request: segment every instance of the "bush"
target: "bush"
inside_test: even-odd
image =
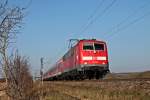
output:
[[[11,57],[8,62],[9,64],[7,71],[7,76],[8,80],[7,87],[7,94],[10,98],[12,100],[30,100],[31,97],[32,99],[33,100],[32,94],[31,96],[30,94],[33,87],[33,81],[32,76],[29,69],[30,67],[28,59],[24,57],[21,57],[17,52],[14,57]]]

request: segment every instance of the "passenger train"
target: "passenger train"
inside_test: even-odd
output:
[[[83,40],[78,40],[76,44],[70,48],[66,54],[56,62],[54,66],[51,68],[45,73],[44,72],[43,78],[45,81],[52,80],[72,80],[89,79],[99,79],[104,77],[109,71],[109,66],[108,55],[107,46],[106,42],[100,40],[92,39],[81,39]]]

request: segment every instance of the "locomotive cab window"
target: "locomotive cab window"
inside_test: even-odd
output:
[[[104,44],[102,44],[94,43],[95,50],[104,50]]]
[[[93,50],[94,48],[93,49],[93,44],[91,43],[84,43],[83,46],[83,50]]]
[[[104,44],[100,43],[102,44],[96,43],[84,43],[83,46],[83,50],[104,50]]]

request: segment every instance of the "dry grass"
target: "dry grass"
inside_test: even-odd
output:
[[[126,81],[116,81],[118,80],[110,81],[98,81],[94,80],[92,81],[86,80],[84,81],[58,81],[44,82],[44,83],[43,87],[40,82],[41,81],[38,81],[34,82],[34,88],[30,90],[30,93],[29,93],[34,99],[37,98],[36,100],[39,100],[40,97],[43,100],[149,100],[150,96],[150,80],[146,80],[140,81],[142,80]],[[149,74],[149,72],[142,72],[144,73],[133,74],[131,75],[138,76],[142,77],[141,76],[145,78],[145,74],[147,77]],[[0,97],[0,100],[4,100],[5,95],[2,96],[4,97]],[[132,74],[130,72],[130,74],[128,76]],[[42,93],[42,97],[41,95]]]
[[[53,82],[45,83],[44,90],[45,90],[44,97],[45,100],[73,100],[71,99],[78,100],[149,100],[150,96],[150,81],[131,81],[133,82],[127,81],[123,81],[105,82],[93,82],[89,81],[79,82],[67,82],[63,81],[65,82]]]
[[[150,81],[140,81],[134,80],[136,81],[110,81],[106,82],[102,81],[90,81],[86,80],[88,81],[63,81],[57,82],[59,81],[51,82],[45,82],[44,85],[44,100],[149,100],[150,98]],[[145,71],[147,72],[136,73],[114,74],[110,74],[106,76],[106,79],[122,79],[141,78],[150,78],[150,71]]]
[[[137,72],[123,73],[110,73],[106,75],[105,79],[128,79],[135,78],[133,79],[138,78],[150,78],[150,71],[147,71],[143,72]]]
[[[6,100],[6,96],[7,97],[5,92],[6,86],[4,82],[0,82],[0,100]]]

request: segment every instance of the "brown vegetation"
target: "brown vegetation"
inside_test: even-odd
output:
[[[7,75],[8,79],[7,86],[5,83],[1,83],[5,87],[1,87],[1,94],[0,98],[2,98],[4,100],[8,100],[8,98],[9,96],[9,100],[39,100],[39,97],[40,95],[35,94],[35,89],[40,86],[39,83],[34,84],[32,78],[31,74],[30,73],[30,69],[29,71],[30,66],[28,60],[24,57],[19,56],[17,53],[16,54],[13,58],[9,59],[9,68],[11,68],[7,71]]]
[[[32,90],[33,86],[33,82],[32,77],[29,70],[30,65],[27,59],[18,55],[18,53],[15,54],[10,57],[9,53],[8,52],[8,48],[10,45],[10,43],[13,43],[17,33],[18,33],[21,26],[22,26],[21,23],[24,17],[24,13],[23,12],[24,10],[25,9],[17,6],[16,7],[10,6],[8,4],[8,0],[3,0],[1,1],[0,2],[0,66],[3,72],[3,74],[6,84],[3,86],[6,88],[3,88],[2,86],[1,91],[2,89],[0,99],[2,98],[4,100],[6,99],[11,100],[32,100],[30,99],[34,100],[34,98],[30,94],[30,90]],[[36,98],[35,100],[37,100]]]
[[[137,72],[123,73],[110,73],[106,75],[104,79],[130,79],[143,78],[150,78],[150,71],[147,71],[143,72]]]
[[[7,82],[7,72],[9,69],[9,63],[7,62],[9,58],[8,52],[7,49],[8,51],[8,46],[10,46],[10,43],[14,42],[15,37],[16,39],[16,35],[19,31],[18,30],[20,29],[21,25],[20,25],[23,18],[23,9],[19,7],[9,7],[8,4],[8,0],[6,0],[2,1],[4,0],[0,1],[0,52],[1,58],[0,56],[1,61],[1,65],[3,72],[3,74],[6,80],[6,84]]]
[[[132,73],[126,74],[122,73],[116,74],[115,73],[111,74],[111,73],[105,78],[110,79],[111,79],[110,81],[106,81],[100,80],[99,81],[95,80],[74,81],[57,81],[45,82],[43,88],[42,86],[43,92],[43,96],[44,100],[149,100],[150,96],[150,79],[144,80],[132,80],[132,78],[149,78],[150,73],[148,70],[147,72]],[[130,79],[128,80],[116,80],[117,78],[119,79]],[[41,89],[37,90],[40,91]],[[119,74],[119,78],[118,77]],[[122,76],[123,74],[123,78]]]
[[[45,96],[44,100],[71,100],[69,99],[78,100],[149,100],[150,96],[150,81],[112,81],[108,82],[98,81],[100,82],[93,81],[69,82],[66,81],[62,82],[49,82],[45,83],[44,90],[45,90],[44,94]]]
[[[29,68],[30,66],[27,59],[22,57],[17,54],[16,53],[15,57],[9,60],[9,71],[7,72],[8,82],[7,87],[8,85],[7,90],[7,94],[14,100],[28,100],[27,97],[29,97],[28,93],[30,90],[31,88],[32,90],[33,84],[32,77],[29,71]]]

